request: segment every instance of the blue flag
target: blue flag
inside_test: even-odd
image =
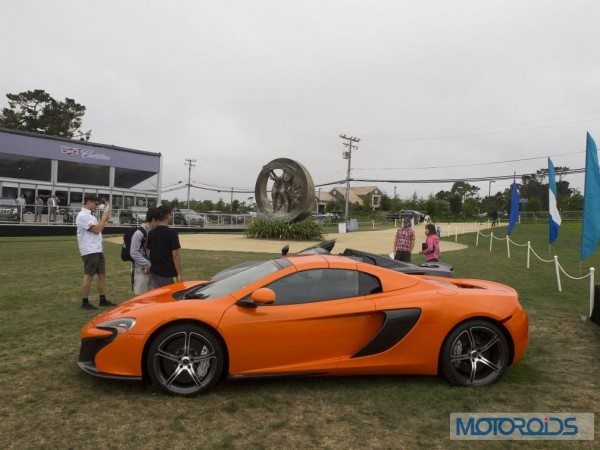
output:
[[[580,260],[583,260],[595,252],[597,246],[600,240],[600,172],[598,166],[598,157],[596,144],[590,134],[587,132],[586,159],[586,164],[584,190],[583,219],[581,243],[581,253]]]
[[[557,191],[554,166],[550,158],[548,158],[549,195],[549,243],[551,244],[557,239],[561,222],[561,217],[557,207]]]
[[[507,235],[510,236],[512,232],[518,221],[519,211],[519,199],[517,183],[514,177],[511,189],[511,204],[509,220]]]

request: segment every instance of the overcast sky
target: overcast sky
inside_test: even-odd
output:
[[[589,130],[600,144],[600,1],[348,1],[255,1],[3,0],[0,4],[0,44],[5,59],[0,73],[1,107],[7,106],[4,94],[42,88],[58,99],[73,98],[87,107],[83,128],[92,130],[91,141],[163,153],[163,184],[186,179],[185,157],[198,159],[191,179],[212,185],[252,189],[262,166],[278,156],[294,159],[308,168],[316,184],[343,179],[346,169],[340,133],[360,137],[359,149],[352,156],[353,178],[418,179],[460,178],[530,172],[546,166],[546,159],[467,167],[452,166],[554,155],[555,166],[585,167],[585,132]],[[368,183],[405,198],[415,191],[424,196],[452,185]],[[192,197],[218,199],[220,194],[194,190]],[[583,187],[583,176],[568,177],[574,187]],[[509,182],[493,183],[491,192],[507,187]],[[488,182],[476,183],[487,196]],[[165,195],[186,198],[184,190]],[[240,194],[235,197],[244,201],[250,194]]]

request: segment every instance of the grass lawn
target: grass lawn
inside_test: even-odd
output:
[[[156,393],[149,384],[106,381],[84,375],[77,367],[80,328],[94,313],[79,310],[82,266],[74,237],[38,238],[0,238],[0,315],[2,322],[0,329],[0,448],[80,447],[215,448],[249,447],[254,448],[359,448],[366,447],[389,448],[476,448],[505,447],[505,442],[449,442],[449,413],[458,412],[600,412],[600,327],[580,318],[588,312],[588,282],[563,280],[563,293],[557,293],[553,264],[544,264],[533,258],[531,270],[526,269],[525,249],[512,247],[512,259],[506,257],[506,246],[497,240],[491,253],[488,239],[480,238],[480,247],[474,247],[475,235],[458,236],[470,249],[443,254],[442,259],[454,265],[457,277],[487,278],[516,287],[530,318],[530,344],[525,359],[517,366],[508,370],[502,380],[489,388],[458,388],[437,377],[368,377],[289,379],[224,382],[209,394],[194,398],[176,398]],[[266,258],[271,255],[227,252],[183,251],[186,279],[203,278],[223,268],[248,259]],[[119,259],[119,245],[106,244],[110,300],[120,302],[130,297],[128,265]],[[569,274],[579,275],[579,224],[566,224],[553,250]],[[546,224],[518,226],[512,239],[523,244],[530,239],[537,253],[548,259]],[[536,448],[594,447],[592,442],[579,443],[540,441],[526,444]],[[590,265],[600,268],[600,254],[596,254],[584,263],[584,273]],[[90,299],[97,304],[97,294]]]

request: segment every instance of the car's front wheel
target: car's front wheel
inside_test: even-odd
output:
[[[147,371],[154,385],[167,393],[186,396],[193,396],[206,391],[219,381],[224,368],[225,352],[221,342],[212,331],[202,326],[193,324],[179,324],[167,328],[159,333],[152,341],[148,350],[146,362]]]
[[[452,383],[463,386],[484,386],[492,384],[502,376],[509,362],[509,345],[507,339],[501,329],[490,321],[482,319],[475,319],[463,323],[456,327],[446,338],[442,351],[441,364],[444,375]]]

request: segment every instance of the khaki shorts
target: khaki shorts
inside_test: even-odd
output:
[[[105,259],[103,253],[94,253],[82,256],[84,264],[84,271],[85,275],[91,276],[98,275],[106,273],[105,264]]]

